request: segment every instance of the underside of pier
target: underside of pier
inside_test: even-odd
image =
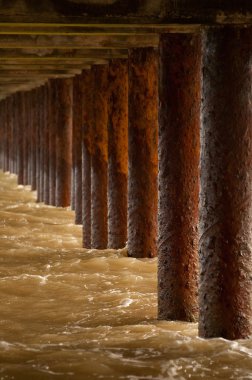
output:
[[[38,2],[29,0],[0,1],[0,161],[2,169],[18,175],[18,184],[29,185],[37,192],[37,201],[60,207],[70,207],[75,210],[76,224],[83,224],[83,247],[101,249],[127,247],[129,257],[146,258],[158,257],[158,318],[168,320],[199,321],[199,333],[201,337],[248,338],[252,333],[252,98],[252,0],[46,0]]]

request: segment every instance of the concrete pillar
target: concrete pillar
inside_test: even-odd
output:
[[[125,247],[127,239],[127,186],[128,164],[128,60],[119,59],[111,61],[109,68],[110,100],[109,105],[108,140],[108,247],[116,249]]]
[[[83,97],[83,117],[82,140],[82,196],[83,202],[82,204],[83,208],[82,212],[83,218],[83,248],[91,248],[91,137],[93,122],[93,114],[94,110],[93,105],[94,91],[94,87],[93,72],[89,70],[83,70],[82,75]]]
[[[83,116],[83,89],[82,78],[80,74],[73,79],[73,135],[72,158],[73,159],[72,172],[75,178],[72,178],[73,186],[72,188],[74,193],[73,201],[74,205],[75,215],[75,224],[82,224],[83,220],[82,219],[82,138]]]
[[[129,148],[128,199],[128,255],[135,257],[152,257],[156,256],[157,214],[157,174],[158,170],[157,157],[158,110],[158,70],[157,51],[153,48],[138,48],[129,50]]]
[[[49,136],[49,204],[55,206],[56,204],[56,137],[57,115],[58,111],[57,107],[56,98],[57,91],[56,90],[56,86],[57,84],[55,80],[51,80],[49,83],[48,104],[48,114]]]
[[[208,30],[205,36],[203,74],[202,134],[200,214],[200,260],[201,268],[199,298],[200,306],[199,333],[200,337],[222,337],[228,339],[237,339],[250,337],[252,333],[252,280],[252,150],[252,73],[251,69],[252,49],[252,27],[246,28],[231,26],[227,26]]]
[[[107,172],[108,156],[107,135],[108,113],[108,65],[94,65],[92,69],[94,77],[94,97],[93,101],[94,113],[94,119],[92,135],[93,135],[93,149],[91,169],[91,248],[102,249],[107,248]]]
[[[199,189],[200,130],[201,75],[202,46],[200,35],[188,34],[165,34],[160,36],[160,73],[159,94],[160,98],[159,121],[159,197],[158,228],[159,232],[158,241],[158,319],[194,321],[198,318],[198,215]]]
[[[70,206],[71,194],[71,176],[72,156],[71,158],[72,150],[72,112],[73,90],[73,82],[71,78],[61,79],[57,80],[57,101],[56,105],[58,109],[57,116],[56,148],[56,206],[63,207]]]

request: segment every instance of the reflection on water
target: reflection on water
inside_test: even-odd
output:
[[[81,248],[81,227],[73,224],[73,212],[65,209],[59,209],[35,203],[35,195],[26,188],[16,186],[16,177],[0,173],[0,350],[0,380],[15,379],[84,379],[127,379],[131,380],[144,379],[252,379],[252,340],[229,342],[222,339],[204,340],[197,338],[197,324],[156,321],[156,260],[139,260],[127,258],[125,250],[86,250]]]

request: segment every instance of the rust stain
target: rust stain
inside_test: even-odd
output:
[[[198,319],[198,215],[199,181],[200,131],[201,74],[201,61],[202,55],[201,36],[196,34],[163,34],[160,40],[160,90],[159,143],[159,211],[158,220],[159,226],[158,249],[158,313],[159,319],[194,321]]]

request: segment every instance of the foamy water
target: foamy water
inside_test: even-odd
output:
[[[35,194],[27,188],[17,186],[16,176],[0,173],[0,355],[0,380],[19,379],[29,380],[38,379],[127,379],[131,380],[146,379],[233,379],[245,380],[252,379],[252,340],[230,342],[223,339],[204,340],[197,337],[197,324],[156,321],[157,298],[156,294],[157,282],[157,259],[141,260],[126,257],[126,250],[86,250],[81,248],[81,227],[74,225],[74,213],[68,210],[46,206],[35,202]]]

